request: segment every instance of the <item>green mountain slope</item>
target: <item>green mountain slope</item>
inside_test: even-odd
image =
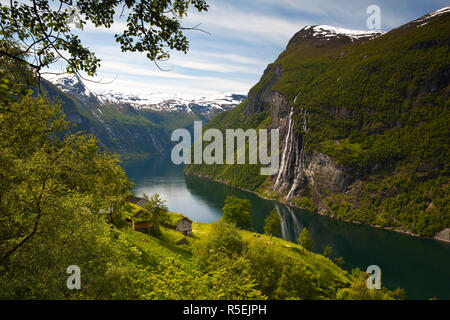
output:
[[[433,236],[440,231],[450,227],[449,188],[449,92],[450,58],[449,45],[450,15],[448,11],[429,15],[373,39],[363,38],[357,40],[344,36],[326,38],[314,36],[310,28],[304,28],[292,38],[286,49],[273,64],[269,65],[258,84],[250,90],[248,97],[239,107],[220,115],[208,124],[207,128],[280,128],[280,155],[281,167],[278,175],[268,177],[258,176],[258,166],[243,165],[191,165],[186,168],[186,173],[211,178],[298,206],[316,208],[322,213],[341,219],[361,222],[425,236]]]
[[[119,153],[124,158],[140,156],[155,156],[165,152],[169,148],[170,142],[169,130],[162,125],[153,121],[150,117],[146,118],[130,106],[105,105],[101,103],[93,95],[88,98],[63,92],[55,86],[47,81],[43,81],[42,88],[52,100],[60,102],[68,120],[74,124],[73,131],[83,131],[95,135],[101,147],[106,150]]]
[[[67,116],[68,120],[75,124],[73,131],[82,131],[95,135],[103,149],[120,154],[122,159],[141,157],[153,157],[168,153],[173,145],[170,138],[172,131],[178,128],[191,128],[194,121],[199,120],[206,122],[210,120],[211,115],[191,112],[171,111],[161,111],[149,109],[137,109],[126,103],[121,104],[104,101],[100,101],[96,95],[86,92],[86,88],[80,79],[74,85],[69,87],[69,90],[62,90],[48,81],[42,81],[42,89],[52,99],[61,103],[63,109]],[[211,114],[221,111],[212,110]]]
[[[193,222],[193,235],[185,238],[186,244],[180,245],[179,241],[184,238],[182,234],[170,229],[163,228],[160,237],[139,233],[126,226],[115,230],[118,237],[137,253],[141,265],[150,268],[147,277],[153,285],[152,292],[148,298],[155,299],[310,299],[397,299],[403,296],[402,290],[391,291],[385,288],[381,290],[368,290],[365,282],[368,275],[361,272],[347,273],[326,257],[310,252],[299,245],[266,235],[259,235],[220,223],[206,224]],[[173,216],[181,216],[172,212]]]

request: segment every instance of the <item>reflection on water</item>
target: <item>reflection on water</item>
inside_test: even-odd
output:
[[[278,213],[281,220],[281,234],[282,238],[287,240],[294,241],[298,238],[303,228],[303,224],[299,218],[294,212],[294,210],[290,207],[274,202],[274,206]]]
[[[129,178],[135,182],[134,192],[140,195],[144,192],[148,194],[159,193],[166,200],[170,210],[185,214],[195,221],[209,223],[217,220],[223,215],[221,211],[226,197],[232,195],[250,200],[253,226],[257,232],[263,232],[265,218],[275,207],[281,218],[281,236],[288,241],[296,241],[304,226],[310,231],[314,242],[313,251],[321,253],[326,245],[332,246],[332,257],[342,256],[345,261],[344,268],[349,271],[357,266],[364,270],[370,265],[375,264],[381,267],[383,285],[392,289],[399,286],[405,289],[408,299],[426,299],[434,297],[442,299],[450,299],[450,244],[424,239],[420,239],[384,230],[342,222],[272,201],[259,198],[254,194],[239,190],[213,181],[191,177],[184,177],[182,167],[174,165],[167,159],[133,161],[123,165]]]

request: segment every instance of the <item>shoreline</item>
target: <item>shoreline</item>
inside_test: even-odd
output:
[[[375,228],[407,235],[412,237],[437,241],[450,244],[450,240],[443,239],[425,236],[420,236],[420,235],[390,227],[383,227],[378,225],[374,225],[351,220],[341,219],[335,216],[334,216],[319,212],[319,210],[315,211],[312,211],[306,208],[299,207],[276,199],[266,197],[254,191],[243,188],[236,187],[222,181],[212,179],[208,177],[204,176],[200,176],[189,174],[183,171],[184,175],[212,181],[217,182],[236,189],[251,193],[257,196],[258,198],[266,200],[274,201],[284,205],[303,210],[336,220],[349,223],[362,225]]]

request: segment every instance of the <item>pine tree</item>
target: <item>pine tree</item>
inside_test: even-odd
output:
[[[279,235],[279,234],[281,223],[280,219],[276,210],[277,209],[273,209],[270,214],[266,217],[265,222],[264,232],[267,234],[270,234],[271,238],[270,238],[272,241],[272,236],[275,235]]]
[[[297,241],[303,248],[309,251],[313,250],[312,249],[313,243],[310,233],[306,227],[304,227]]]

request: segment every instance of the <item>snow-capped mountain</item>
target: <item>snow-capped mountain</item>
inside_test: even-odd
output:
[[[350,38],[354,40],[365,39],[371,39],[379,36],[383,34],[383,32],[379,30],[355,30],[336,27],[331,26],[327,25],[318,25],[314,26],[307,26],[302,30],[307,30],[311,29],[315,38],[333,38],[345,36]]]
[[[84,83],[79,77],[78,75],[74,74],[51,74],[47,75],[43,75],[45,79],[52,83],[64,92],[80,96],[85,96],[89,97],[94,94],[88,89]]]
[[[81,131],[92,134],[97,138],[100,145],[106,150],[118,153],[125,157],[159,156],[170,152],[172,144],[171,137],[171,131],[180,128],[190,128],[194,121],[200,120],[206,122],[210,121],[214,116],[239,104],[246,96],[241,94],[229,94],[225,93],[202,97],[189,97],[176,95],[158,94],[140,94],[136,95],[120,93],[111,91],[97,92],[89,89],[89,82],[85,81],[76,75],[47,75],[42,82],[42,86],[49,96],[62,104],[62,108],[66,115],[67,119],[75,125],[72,130],[76,132]]]
[[[91,99],[95,97],[103,106],[114,105],[128,105],[137,110],[147,110],[165,112],[172,112],[201,113],[202,115],[210,117],[220,112],[228,110],[238,105],[247,96],[239,93],[221,93],[209,96],[189,96],[171,95],[159,93],[141,94],[137,95],[111,91],[94,92],[89,90],[85,82],[77,75],[72,75],[65,74],[61,75],[51,75],[44,77],[49,81],[58,87],[62,91],[83,99],[89,98]]]
[[[291,39],[288,44],[288,47],[300,45],[303,43],[308,42],[314,46],[318,45],[320,46],[324,44],[326,45],[330,44],[330,45],[338,43],[342,44],[355,42],[366,41],[382,36],[384,32],[380,30],[356,30],[348,29],[326,25],[307,25],[298,31]]]
[[[431,12],[411,22],[419,25],[417,26],[419,27],[425,25],[434,17],[450,12],[450,6],[448,6],[432,12]]]
[[[109,91],[107,92],[98,93],[97,96],[103,103],[110,104],[128,104],[132,106],[136,109],[148,109],[156,111],[177,112],[193,112],[193,109],[197,109],[202,108],[206,110],[211,109],[210,111],[218,112],[228,110],[239,104],[246,96],[242,94],[226,93],[222,93],[210,96],[188,97],[182,96],[161,94],[135,95],[126,94]]]

